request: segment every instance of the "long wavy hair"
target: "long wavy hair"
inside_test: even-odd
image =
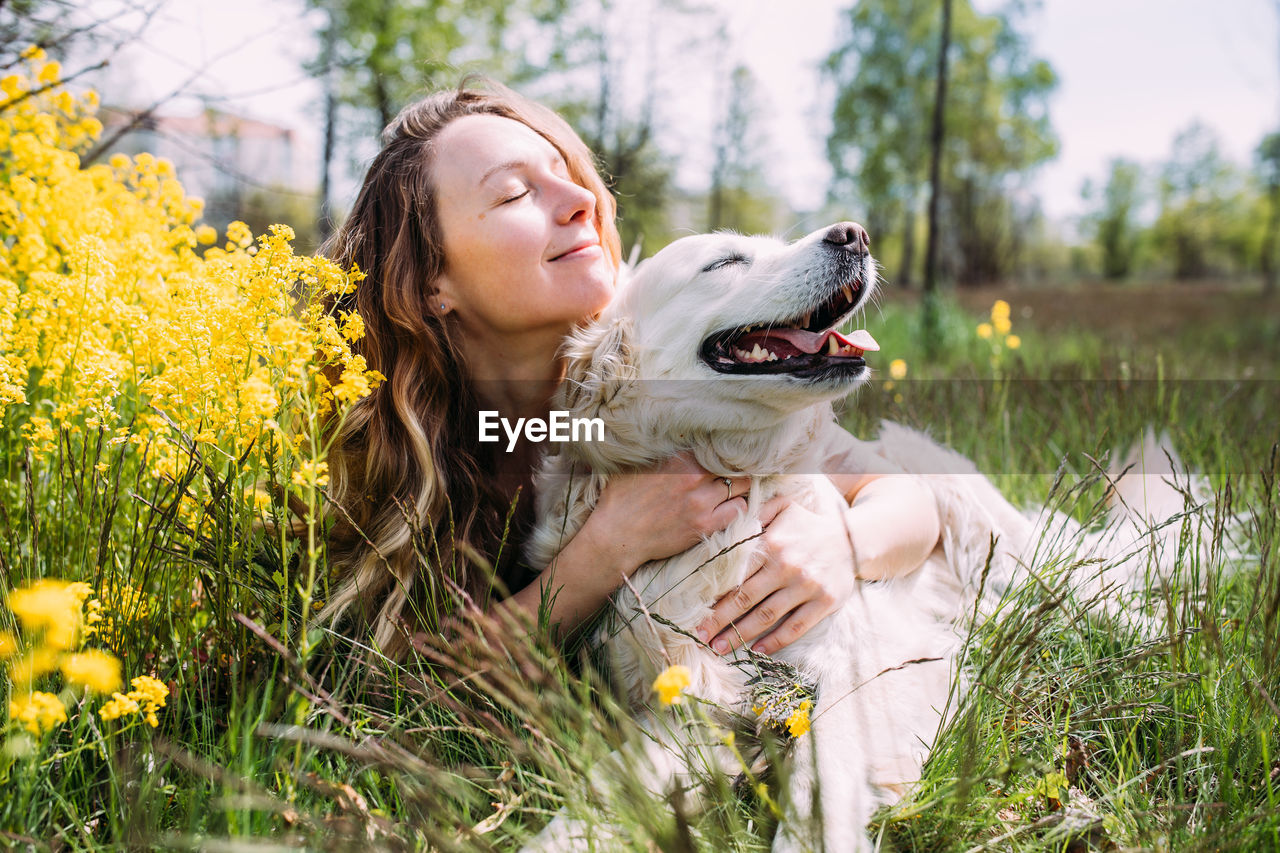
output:
[[[382,149],[371,164],[349,218],[320,251],[343,266],[356,266],[366,275],[353,294],[337,298],[336,310],[356,310],[364,321],[365,336],[353,346],[387,380],[349,410],[330,455],[332,521],[328,542],[337,587],[320,616],[369,632],[382,652],[397,658],[409,650],[406,630],[432,629],[442,601],[470,600],[482,606],[497,582],[512,587],[513,543],[503,544],[513,502],[494,487],[495,455],[480,448],[475,429],[476,394],[455,335],[438,308],[434,285],[446,265],[432,173],[436,138],[451,121],[470,115],[493,115],[519,121],[547,140],[563,156],[572,179],[595,195],[595,224],[607,256],[617,269],[621,245],[614,221],[616,205],[598,172],[594,157],[570,126],[551,110],[494,83],[465,80],[457,90],[434,93],[406,107],[382,133]]]

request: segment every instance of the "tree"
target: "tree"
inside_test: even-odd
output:
[[[1056,154],[1057,142],[1049,123],[1047,98],[1057,82],[1049,63],[1031,56],[1019,27],[1018,6],[994,15],[978,15],[970,0],[953,0],[945,128],[946,147],[941,167],[940,213],[948,271],[963,283],[1004,277],[1016,266],[1024,211],[1012,200],[1036,166]],[[900,282],[914,280],[913,237],[930,160],[927,146],[935,98],[934,85],[942,21],[940,0],[862,0],[846,12],[843,40],[824,65],[837,90],[827,151],[834,173],[832,196],[857,198],[883,256],[886,245],[898,246]]]
[[[311,0],[307,2],[322,14],[318,34],[319,54],[311,70],[323,80],[325,126],[321,172],[320,219],[328,228],[332,164],[342,143],[359,152],[387,126],[402,106],[429,90],[456,84],[464,71],[478,71],[515,84],[531,75],[530,45],[541,44],[539,28],[558,18],[570,0]]]
[[[1115,280],[1127,278],[1135,271],[1141,228],[1134,219],[1144,199],[1142,167],[1133,161],[1117,158],[1111,161],[1108,181],[1101,193],[1098,210],[1086,219],[1086,225],[1091,227],[1102,259],[1102,271],[1105,278]],[[1092,201],[1095,194],[1091,184],[1086,183],[1083,194],[1086,199]]]
[[[737,65],[730,74],[722,114],[714,133],[714,156],[708,200],[708,230],[726,228],[745,233],[767,233],[777,229],[779,210],[785,207],[768,184],[759,152],[760,138],[754,119],[760,108],[754,75],[744,65]]]
[[[1159,184],[1159,213],[1152,232],[1154,245],[1162,256],[1169,259],[1174,277],[1184,280],[1202,278],[1212,273],[1223,273],[1229,265],[1249,267],[1241,239],[1233,239],[1240,229],[1232,227],[1231,218],[1244,202],[1241,176],[1222,155],[1216,134],[1206,125],[1197,120],[1174,137],[1171,156],[1161,169]]]
[[[1272,133],[1265,137],[1257,151],[1258,168],[1268,199],[1268,211],[1267,222],[1260,251],[1260,266],[1264,280],[1264,293],[1269,296],[1275,294],[1280,276],[1280,258],[1278,252],[1280,237],[1280,133]]]

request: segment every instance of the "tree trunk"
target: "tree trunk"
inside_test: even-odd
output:
[[[914,203],[910,202],[906,205],[903,217],[903,237],[898,284],[903,289],[910,289],[914,284],[914,257],[916,249],[915,224],[917,213]]]
[[[336,27],[331,14],[329,24],[325,32],[323,45],[324,129],[318,220],[318,238],[321,244],[325,243],[334,231],[331,203],[332,183],[332,165],[336,143],[336,85],[334,63],[335,48],[337,36]]]
[[[940,192],[940,177],[944,135],[945,104],[947,80],[947,61],[950,45],[952,0],[942,0],[943,12],[942,32],[938,57],[931,143],[932,153],[930,180],[930,197],[928,215],[928,239],[926,251],[923,310],[923,327],[927,357],[931,357],[937,354],[938,340],[937,296],[938,212]]]

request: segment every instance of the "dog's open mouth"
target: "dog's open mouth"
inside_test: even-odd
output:
[[[864,352],[879,350],[879,345],[867,331],[859,329],[846,337],[835,329],[854,309],[861,300],[861,280],[842,286],[819,306],[783,322],[759,322],[713,334],[702,343],[700,354],[704,362],[716,372],[744,375],[791,374],[806,377],[860,369],[865,366]]]

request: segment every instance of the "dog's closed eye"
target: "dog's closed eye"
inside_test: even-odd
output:
[[[750,266],[751,260],[746,256],[740,253],[737,253],[714,260],[703,268],[702,272],[709,272],[727,267],[733,265],[737,265]]]

